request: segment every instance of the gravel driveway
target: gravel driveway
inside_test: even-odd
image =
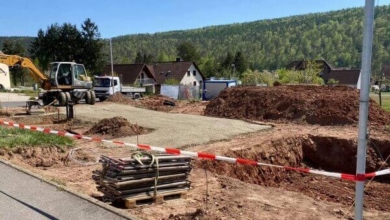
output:
[[[131,123],[137,123],[141,126],[154,129],[151,133],[139,136],[140,143],[148,144],[158,146],[174,147],[177,148],[189,145],[198,144],[203,144],[212,141],[227,139],[237,135],[271,128],[268,126],[257,125],[237,120],[209,117],[203,116],[182,114],[168,113],[155,111],[132,107],[131,106],[111,103],[103,103],[95,105],[77,105],[75,108],[75,114],[77,118],[90,120],[96,122],[104,118],[119,116],[125,117]],[[131,143],[136,143],[136,137],[127,137],[119,139]]]

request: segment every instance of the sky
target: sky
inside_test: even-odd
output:
[[[199,28],[207,26],[245,22],[319,12],[324,12],[348,8],[364,6],[365,0],[329,0],[325,1],[315,0],[193,0],[66,0],[62,1],[46,0],[18,0],[17,3],[3,4],[0,10],[0,36],[36,36],[39,29],[46,30],[48,26],[54,23],[62,24],[67,23],[75,24],[79,27],[85,19],[89,18],[98,25],[102,38],[109,38],[122,35],[142,33],[151,33]],[[390,5],[390,0],[375,0],[375,5]]]

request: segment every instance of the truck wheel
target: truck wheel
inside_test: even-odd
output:
[[[85,100],[86,104],[91,104],[91,95],[90,91],[87,91],[86,93]]]
[[[63,92],[59,92],[58,95],[58,101],[60,106],[64,106],[66,103],[66,94]]]
[[[142,96],[138,93],[136,93],[133,95],[133,99],[140,99],[141,97]]]
[[[65,92],[66,98],[66,103],[69,103],[67,102],[72,101],[71,96],[72,95],[68,92]]]
[[[48,93],[44,93],[42,96],[42,101],[45,106],[49,104],[50,104],[50,100],[47,94]]]
[[[96,101],[96,95],[94,91],[89,91],[89,92],[91,95],[91,99],[89,100],[91,100],[89,104],[94,105]]]

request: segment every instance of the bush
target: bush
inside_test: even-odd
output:
[[[328,80],[327,84],[330,85],[336,85],[340,82],[339,81],[332,78]]]
[[[252,71],[253,70],[248,70],[244,72],[241,78],[242,84],[245,85],[252,85],[263,84],[267,84],[267,86],[272,86],[276,79],[275,75],[267,70],[260,72],[258,70]]]

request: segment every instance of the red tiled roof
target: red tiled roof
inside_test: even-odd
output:
[[[113,67],[114,71],[117,75],[122,77],[122,83],[125,84],[134,84],[136,80],[139,76],[142,71],[146,73],[149,78],[153,78],[155,79],[154,75],[148,66],[144,64],[114,64]],[[111,65],[106,65],[103,70],[103,75],[111,75]]]

